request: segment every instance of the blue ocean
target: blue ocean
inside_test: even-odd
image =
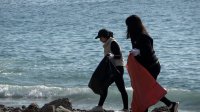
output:
[[[168,91],[167,97],[172,100],[180,102],[179,108],[179,112],[199,112],[200,108],[200,16],[200,0],[0,0],[0,103],[9,106],[15,106],[28,105],[33,102],[37,103],[40,107],[53,100],[60,98],[69,98],[74,108],[89,109],[97,105],[100,96],[95,94],[87,87],[92,74],[103,57],[103,49],[102,44],[98,39],[94,39],[97,34],[99,29],[105,28],[114,32],[114,36],[120,45],[122,50],[125,62],[126,64],[129,51],[131,50],[131,41],[126,39],[126,30],[125,19],[130,15],[135,14],[140,16],[149,33],[154,40],[154,46],[156,53],[159,58],[162,67],[161,72],[158,78],[158,82]],[[123,109],[121,96],[114,83],[109,89],[107,98],[104,105],[104,109]],[[124,80],[129,97],[129,104],[131,103],[133,90],[132,90],[129,76],[125,68]],[[154,108],[165,104],[160,102],[150,108]]]

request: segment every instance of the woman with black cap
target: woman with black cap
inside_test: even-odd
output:
[[[124,71],[124,65],[122,53],[119,46],[117,42],[114,38],[113,36],[113,32],[109,31],[105,29],[100,29],[102,30],[99,30],[97,37],[94,39],[98,39],[99,37],[100,41],[105,45],[103,45],[104,51],[104,55],[109,57],[110,61],[115,65],[117,69],[117,70],[121,73],[113,76],[115,77],[111,79],[109,84],[112,84],[114,81],[116,85],[121,94],[123,102],[124,109],[123,107],[122,111],[124,112],[128,112],[128,96],[126,91],[123,77]],[[108,91],[108,87],[106,88],[105,88],[100,96],[100,99],[97,107],[96,105],[91,111],[103,111],[103,105],[105,100],[107,96]]]
[[[158,75],[159,75],[161,67],[157,57],[156,56],[153,46],[153,40],[148,33],[145,28],[140,18],[136,15],[132,15],[128,17],[125,22],[126,22],[127,28],[127,39],[131,39],[132,46],[132,50],[130,52],[141,65],[150,73],[155,80],[156,80]],[[164,97],[160,99],[160,101],[167,105],[170,111],[171,112],[177,112],[178,104],[178,102],[173,102],[164,96]],[[149,112],[147,108],[145,112]]]

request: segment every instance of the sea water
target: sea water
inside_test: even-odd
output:
[[[198,112],[200,108],[200,37],[200,0],[0,0],[0,104],[4,104],[8,106],[15,106],[28,105],[32,102],[36,102],[40,107],[49,102],[58,98],[69,98],[72,102],[73,107],[83,109],[89,109],[98,104],[99,96],[93,93],[87,86],[93,72],[103,57],[103,49],[102,44],[98,39],[94,39],[99,29],[106,28],[114,32],[114,36],[120,45],[122,50],[125,62],[126,63],[128,54],[131,49],[130,40],[126,40],[126,30],[125,19],[130,15],[135,14],[140,16],[149,33],[154,40],[154,46],[156,53],[159,58],[162,68],[161,72],[158,78],[159,83],[168,90],[167,97],[172,100],[180,102],[179,112]],[[120,94],[114,83],[109,89],[108,96],[105,102],[104,108],[109,109],[121,109],[123,105]],[[130,105],[132,98],[132,89],[130,85],[130,79],[125,67],[124,79],[129,98]],[[165,104],[159,103],[151,108]]]

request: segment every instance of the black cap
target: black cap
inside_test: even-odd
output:
[[[109,31],[105,29],[101,29],[100,31],[99,29],[98,35],[94,38],[96,39],[102,37],[109,37],[110,35],[110,31]]]

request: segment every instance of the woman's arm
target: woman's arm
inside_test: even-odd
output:
[[[111,44],[111,51],[114,55],[114,59],[120,59],[121,57],[121,53],[119,45],[118,46],[117,42],[113,41]]]

